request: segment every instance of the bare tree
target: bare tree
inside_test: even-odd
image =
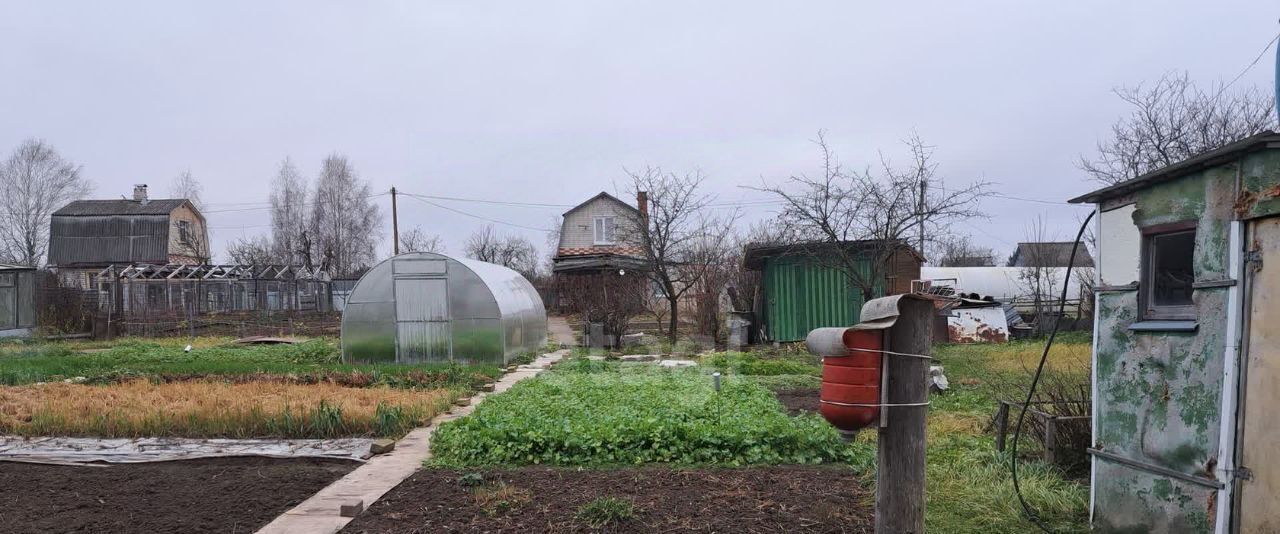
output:
[[[539,259],[536,247],[526,238],[514,235],[499,235],[491,225],[478,232],[471,234],[464,248],[464,254],[470,258],[507,267],[516,271],[531,280],[537,277],[538,273]]]
[[[936,174],[937,164],[932,161],[933,149],[914,134],[904,140],[911,154],[910,165],[897,168],[881,153],[878,176],[868,168],[861,172],[847,172],[841,165],[826,141],[822,131],[815,141],[821,151],[823,170],[821,176],[793,175],[781,185],[766,185],[759,190],[773,193],[784,202],[778,218],[779,224],[789,228],[787,236],[798,249],[811,253],[822,262],[844,274],[850,286],[860,291],[864,299],[871,300],[886,282],[891,261],[896,254],[909,253],[911,240],[934,232],[950,222],[981,216],[976,203],[989,184],[977,182],[951,189]]]
[[[170,196],[173,198],[189,200],[198,209],[203,209],[203,203],[202,196],[203,190],[203,186],[193,175],[190,170],[185,170],[176,177],[171,184],[170,189]]]
[[[940,237],[927,243],[930,250],[928,256],[931,262],[942,267],[980,267],[995,266],[995,251],[988,247],[981,247],[973,243],[968,235],[951,234]]]
[[[376,247],[381,236],[381,212],[372,199],[370,184],[359,179],[354,168],[345,156],[334,154],[325,159],[316,185],[311,213],[310,237],[303,240],[310,239],[316,255],[321,258],[320,267],[334,277],[350,276],[368,267],[376,258]]]
[[[419,227],[415,227],[401,234],[400,239],[400,250],[402,253],[415,252],[430,252],[441,253],[445,251],[444,245],[440,236],[432,234],[428,234]]]
[[[612,345],[620,347],[622,337],[627,333],[631,320],[647,310],[647,298],[650,293],[648,281],[645,277],[633,273],[621,274],[611,271],[591,274],[561,275],[556,277],[557,291],[568,304],[568,311],[579,316],[584,324],[600,323],[606,336],[613,341]]]
[[[311,263],[311,240],[306,239],[310,217],[308,207],[308,187],[307,182],[288,157],[280,163],[278,171],[272,182],[272,191],[270,195],[272,236],[271,240],[273,255],[277,263],[315,267]]]
[[[231,263],[239,265],[248,265],[255,266],[277,264],[278,257],[271,241],[265,236],[260,235],[252,237],[237,239],[228,245],[227,253]]]
[[[1131,107],[1131,114],[1113,124],[1109,138],[1099,141],[1096,155],[1092,158],[1081,156],[1078,165],[1095,180],[1107,184],[1114,184],[1178,162],[1274,127],[1274,103],[1272,95],[1255,87],[1228,93],[1221,87],[1204,90],[1198,87],[1186,73],[1171,73],[1163,76],[1152,85],[1116,88],[1114,93]]]
[[[0,166],[0,254],[6,261],[35,266],[43,264],[48,250],[50,221],[52,213],[71,201],[89,195],[93,185],[81,176],[80,167],[65,159],[50,145],[42,140],[27,139]]]
[[[715,263],[721,260],[721,245],[731,233],[738,212],[718,213],[708,208],[715,197],[698,191],[705,178],[700,172],[677,175],[653,166],[639,172],[629,172],[631,193],[633,197],[644,191],[648,196],[647,211],[629,213],[627,223],[618,227],[619,241],[637,248],[645,264],[643,271],[656,285],[667,303],[668,339],[674,345],[678,335],[680,299],[690,291],[695,291]]]
[[[1019,268],[1018,277],[1026,298],[1030,300],[1033,310],[1037,336],[1043,333],[1051,325],[1048,319],[1050,312],[1055,311],[1062,285],[1065,268],[1058,265],[1061,259],[1055,249],[1044,246],[1028,246],[1021,249],[1026,258],[1019,258],[1023,266]],[[1028,226],[1025,237],[1030,244],[1051,242],[1055,236],[1051,236],[1043,217],[1037,216]]]
[[[761,271],[747,269],[745,262],[745,249],[748,245],[767,244],[773,243],[774,235],[770,228],[774,225],[758,225],[752,227],[746,237],[738,237],[735,241],[730,252],[726,257],[724,262],[730,270],[726,288],[733,311],[753,311],[757,297],[761,294],[762,286]]]
[[[738,280],[742,270],[740,249],[730,235],[720,240],[705,240],[696,248],[695,261],[706,265],[703,275],[694,285],[693,297],[694,319],[698,333],[709,337],[716,342],[722,341],[725,334],[725,304],[733,305],[730,294],[736,291],[736,287],[730,292],[731,285]]]

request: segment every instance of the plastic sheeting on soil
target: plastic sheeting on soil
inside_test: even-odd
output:
[[[47,464],[132,463],[166,461],[216,457],[255,456],[278,458],[299,458],[306,457],[361,461],[370,455],[370,446],[374,440],[369,438],[313,439],[216,439],[162,438],[110,439],[55,437],[38,438],[0,437],[0,461],[10,461]]]

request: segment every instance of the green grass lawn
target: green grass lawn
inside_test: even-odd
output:
[[[184,352],[184,340],[122,340],[110,344],[92,343],[6,344],[0,352],[0,384],[11,385],[78,379],[88,383],[108,383],[137,378],[164,380],[252,375],[284,375],[301,382],[334,380],[349,385],[389,385],[399,387],[422,387],[471,386],[500,375],[501,369],[494,365],[462,366],[446,364],[397,365],[393,364],[357,365],[342,364],[335,339],[315,339],[292,345],[232,345],[224,339],[200,338],[192,343],[193,351]]]

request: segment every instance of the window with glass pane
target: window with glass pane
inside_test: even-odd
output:
[[[1195,277],[1193,263],[1195,244],[1195,229],[1147,236],[1146,267],[1142,284],[1146,303],[1145,314],[1148,319],[1195,319],[1193,298]]]
[[[595,217],[594,222],[595,226],[594,233],[594,244],[615,244],[615,217],[609,216],[602,216],[600,217]]]

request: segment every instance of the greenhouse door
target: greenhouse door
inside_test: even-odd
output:
[[[428,362],[448,362],[451,358],[451,341],[446,278],[397,278],[394,282],[397,330],[397,362],[405,363]]]

